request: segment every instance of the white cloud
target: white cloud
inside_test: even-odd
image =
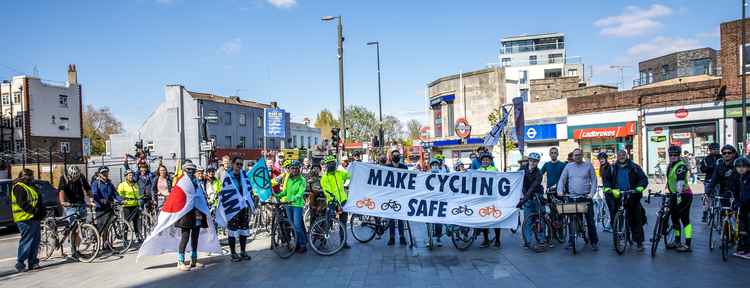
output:
[[[219,53],[228,56],[234,55],[238,54],[241,50],[242,46],[242,40],[239,38],[235,38],[233,39],[223,43],[219,49]]]
[[[660,56],[679,51],[693,49],[701,47],[701,42],[695,39],[689,38],[679,38],[663,37],[659,36],[654,38],[648,42],[638,44],[628,49],[629,56],[638,61],[642,61],[653,57]]]
[[[661,27],[662,23],[658,21],[660,18],[673,14],[673,9],[667,6],[659,4],[654,4],[646,9],[636,6],[627,6],[622,14],[608,17],[600,19],[594,22],[594,26],[601,28],[600,34],[607,36],[626,37],[641,35],[657,29]]]
[[[297,1],[295,0],[268,0],[268,3],[278,8],[289,8],[293,7],[297,5]]]

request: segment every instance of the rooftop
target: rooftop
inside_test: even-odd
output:
[[[639,62],[639,64],[662,58],[680,54],[685,53],[687,53],[695,51],[707,49],[708,50],[712,50],[713,52],[717,52],[719,51],[709,47],[702,47],[704,48],[699,48],[686,50],[678,51],[671,53],[659,56],[644,60]]]
[[[501,39],[501,42],[512,41],[527,40],[543,38],[558,37],[564,37],[564,33],[543,33],[541,34],[534,34],[526,35],[528,34],[505,37]]]
[[[261,109],[272,108],[272,106],[270,105],[241,99],[239,96],[229,96],[229,97],[211,94],[212,93],[192,92],[194,91],[185,90],[195,99],[216,102],[216,103],[229,104]]]

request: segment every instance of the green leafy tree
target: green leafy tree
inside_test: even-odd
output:
[[[123,133],[122,123],[115,118],[108,107],[96,108],[92,105],[87,105],[82,115],[83,119],[83,136],[91,140],[91,155],[100,155],[106,152],[106,141],[111,134]]]
[[[378,134],[378,127],[375,113],[362,106],[351,105],[346,108],[346,116],[345,123],[347,130],[347,141],[354,142],[365,142],[369,141]]]
[[[422,125],[419,121],[415,119],[412,119],[408,121],[406,125],[407,127],[408,138],[412,140],[419,139],[421,136],[421,131]]]
[[[321,129],[321,135],[322,139],[331,139],[331,128],[339,126],[337,119],[333,115],[329,110],[323,109],[317,116],[314,123],[314,127]]]
[[[385,139],[391,141],[393,140],[398,141],[402,140],[404,137],[403,126],[399,119],[394,116],[388,115],[383,119],[383,123],[384,135]]]

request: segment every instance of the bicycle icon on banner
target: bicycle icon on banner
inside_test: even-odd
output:
[[[394,200],[390,200],[390,201],[382,203],[381,206],[381,210],[385,211],[391,209],[396,212],[400,211],[402,207],[402,205],[398,203],[398,202]]]
[[[473,215],[474,211],[466,205],[462,205],[464,206],[459,206],[452,209],[451,211],[452,215],[456,215],[463,214],[467,216],[469,216]]]

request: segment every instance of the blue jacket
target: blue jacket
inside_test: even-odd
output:
[[[115,201],[119,203],[122,199],[117,192],[115,187],[112,183],[110,179],[105,182],[98,179],[93,181],[91,186],[93,198],[96,206],[96,211],[107,211],[112,209],[112,202]]]

